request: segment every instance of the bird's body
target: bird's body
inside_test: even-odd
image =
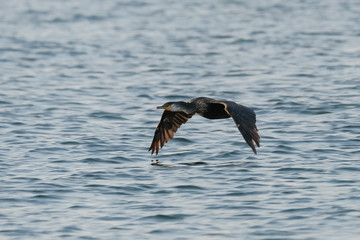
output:
[[[156,152],[157,155],[160,148],[162,148],[164,144],[173,138],[174,134],[181,125],[187,122],[195,113],[205,118],[212,119],[223,119],[232,117],[237,127],[243,136],[248,145],[252,148],[253,151],[256,155],[256,151],[254,143],[259,147],[260,145],[260,139],[256,125],[256,115],[254,111],[249,108],[231,101],[218,101],[214,99],[203,97],[195,98],[187,102],[168,102],[156,108],[160,109],[164,109],[161,119],[156,129],[152,143],[149,149],[152,153]]]

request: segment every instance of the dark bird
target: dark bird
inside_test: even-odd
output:
[[[231,101],[218,101],[210,98],[202,97],[198,97],[186,102],[181,101],[177,102],[168,102],[156,108],[159,109],[164,109],[161,119],[156,129],[152,143],[149,149],[152,155],[155,151],[158,154],[160,148],[171,139],[173,139],[175,133],[181,125],[186,123],[194,114],[198,114],[203,117],[210,119],[223,119],[232,117],[237,127],[247,143],[252,149],[255,154],[257,153],[254,143],[260,148],[260,138],[256,124],[256,115],[254,111],[249,108]]]

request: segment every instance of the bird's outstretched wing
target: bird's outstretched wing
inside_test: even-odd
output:
[[[251,109],[242,105],[236,103],[231,101],[215,101],[225,106],[225,110],[233,119],[237,127],[241,133],[244,138],[246,142],[252,149],[255,154],[257,153],[254,143],[260,148],[260,137],[258,133],[258,130],[256,126],[256,116],[255,112]]]
[[[151,153],[152,155],[155,151],[157,156],[158,153],[160,148],[162,148],[166,142],[167,143],[170,139],[173,139],[174,134],[182,124],[186,123],[188,119],[192,117],[193,115],[185,113],[186,112],[173,112],[165,110],[164,111],[160,121],[155,131],[154,137],[151,145],[149,149],[149,151],[153,151]]]

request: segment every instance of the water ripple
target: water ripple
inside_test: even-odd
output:
[[[0,113],[0,184],[0,239],[245,239],[357,239],[359,235],[359,140],[359,66],[359,5],[355,0],[333,1],[169,1],[90,1],[31,1],[2,1],[0,11],[0,60],[1,64]],[[147,151],[162,113],[155,108],[166,101],[185,101],[201,96],[235,101],[255,109],[261,141],[257,156],[252,153],[231,120],[212,120],[193,116],[160,151],[156,157]]]

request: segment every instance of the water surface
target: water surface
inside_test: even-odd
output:
[[[0,2],[0,132],[1,136],[0,161],[0,239],[343,239],[357,239],[360,234],[360,163],[359,92],[360,46],[360,4],[356,0],[336,1],[108,1],[21,1]],[[194,116],[160,152],[159,156],[151,156],[147,151],[162,112],[154,108],[167,101],[184,101],[201,96],[232,100],[253,108],[257,114],[257,123],[261,137],[261,146],[256,157],[240,135],[231,119],[212,121]]]

